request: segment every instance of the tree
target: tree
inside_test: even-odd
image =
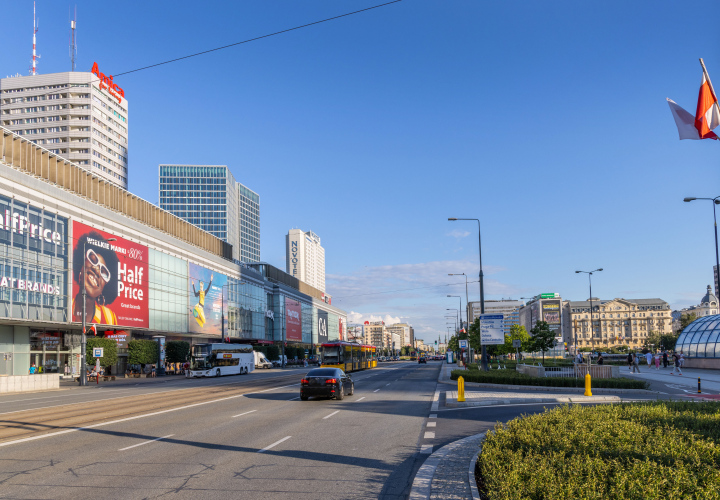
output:
[[[266,351],[266,357],[267,357],[269,361],[279,360],[280,356],[280,350],[279,346],[275,345],[268,345]]]
[[[699,318],[693,313],[689,313],[691,314],[682,314],[681,317],[680,321],[681,327],[680,331],[684,330],[688,325],[695,321],[695,320]]]
[[[144,365],[157,363],[159,358],[159,347],[157,341],[149,340],[140,339],[136,340],[132,340],[128,342],[128,364],[140,364],[144,369]]]
[[[96,363],[96,358],[93,357],[93,347],[99,347],[103,348],[103,357],[100,358],[100,366],[105,367],[109,367],[117,363],[117,342],[112,339],[93,337],[87,339],[86,348],[86,364],[94,366]]]
[[[183,363],[188,360],[190,353],[190,344],[185,341],[168,341],[166,344],[166,359],[168,363]]]
[[[555,343],[555,334],[549,327],[548,323],[544,321],[537,321],[535,325],[531,330],[532,337],[531,342],[533,351],[540,350],[543,354],[543,365],[544,363],[544,353],[554,347]]]
[[[525,352],[532,351],[531,338],[525,327],[517,324],[511,325],[510,334],[505,336],[505,344],[501,346],[498,346],[501,354],[508,354],[516,352],[516,348],[512,345],[514,340],[521,340],[520,352]]]

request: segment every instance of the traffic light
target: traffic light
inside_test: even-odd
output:
[[[438,341],[436,339],[435,341],[435,345],[437,345]]]

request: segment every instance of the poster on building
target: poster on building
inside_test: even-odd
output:
[[[318,321],[317,325],[318,337],[318,343],[320,344],[328,342],[328,313],[322,310],[318,310]]]
[[[147,247],[73,220],[73,299],[71,305],[72,322],[82,322],[82,291],[84,286],[86,294],[86,322],[131,327],[148,328],[149,321],[148,302],[148,292],[149,260]]]
[[[227,282],[227,276],[215,272],[193,263],[189,263],[188,296],[188,330],[192,333],[222,336],[222,330],[224,299],[223,293]]]
[[[285,302],[286,328],[286,340],[291,341],[302,341],[302,316],[301,303],[286,297]]]
[[[123,330],[108,330],[104,332],[104,338],[114,340],[117,342],[117,347],[121,349],[128,349],[128,342],[130,338],[130,332]]]
[[[504,318],[503,314],[479,314],[480,323],[481,345],[501,345],[505,343],[504,326]]]
[[[560,312],[561,304],[559,300],[544,300],[542,303],[542,320],[548,323],[550,330],[554,331],[557,337],[561,334],[561,323]]]
[[[339,318],[339,337],[338,337],[340,341],[344,340],[343,335],[343,318]]]

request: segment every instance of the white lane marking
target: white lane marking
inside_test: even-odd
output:
[[[119,451],[124,451],[133,448],[137,447],[154,442],[173,436],[175,435],[173,434],[161,437],[147,441],[123,448],[118,450]]]
[[[367,397],[362,397],[358,399],[354,402],[358,402],[361,401]]]
[[[434,439],[435,437],[435,432],[433,431],[426,431],[424,435],[424,439]]]
[[[375,393],[379,391],[381,389],[377,389],[373,391]]]
[[[327,419],[338,413],[339,413],[340,410],[338,410],[324,417],[323,418],[323,419]]]
[[[388,386],[391,384],[389,383],[387,384],[385,385]]]
[[[436,427],[436,422],[427,422],[427,427]]]
[[[431,407],[431,411],[438,411],[439,406],[440,390],[436,388],[436,391],[433,397],[433,401]]]
[[[269,450],[274,447],[283,442],[291,438],[291,436],[286,436],[286,437],[260,450],[258,450],[258,453],[262,453]]]
[[[236,415],[232,416],[232,418],[238,417],[252,413],[258,410],[252,410]]]
[[[69,429],[41,435],[10,441],[0,443],[0,447],[3,447],[15,444],[66,434],[74,432],[96,428],[134,420],[168,413],[195,407],[234,399],[245,396],[245,394],[240,394],[203,402],[201,402],[174,408],[149,413],[95,424],[87,426]],[[283,386],[274,388],[268,390],[273,390],[288,386]],[[258,391],[262,393],[267,391]]]
[[[423,454],[432,454],[433,448],[433,446],[431,445],[422,445],[421,448],[420,453]]]
[[[293,401],[301,398],[299,396],[288,400],[289,401]]]
[[[437,414],[431,414],[430,413],[429,418],[437,418]]]

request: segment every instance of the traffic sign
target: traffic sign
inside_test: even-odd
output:
[[[94,347],[93,350],[93,357],[97,358],[101,358],[103,357],[104,349],[105,348],[99,347]]]
[[[462,349],[466,349],[468,346],[468,341],[466,340],[459,340],[459,347]]]
[[[504,318],[503,314],[482,314],[478,316],[480,320],[481,344],[484,345],[501,345],[505,343],[504,326]]]
[[[541,299],[558,298],[559,298],[559,294],[557,293],[541,293],[540,296]]]
[[[512,346],[515,348],[520,348],[522,343],[522,341],[518,339],[514,339],[512,342]]]

